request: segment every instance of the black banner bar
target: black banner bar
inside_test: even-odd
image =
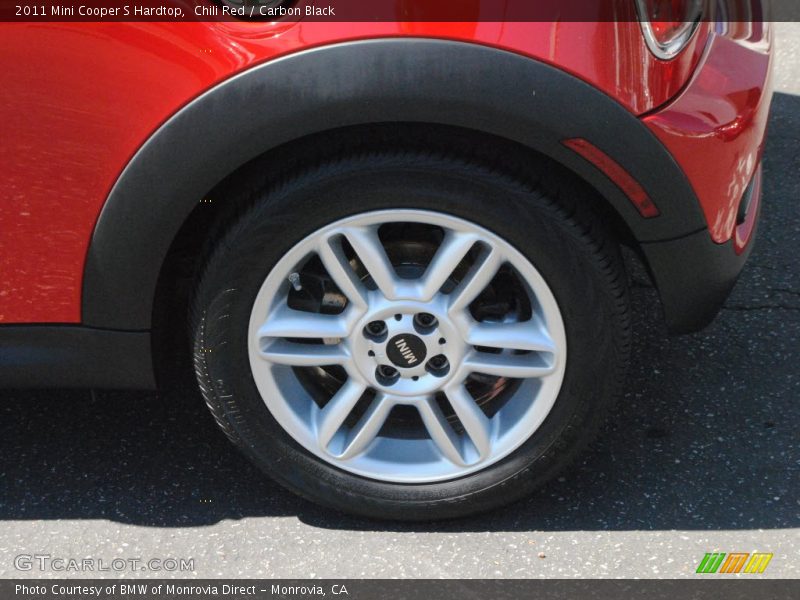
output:
[[[586,599],[609,600],[647,599],[652,600],[786,600],[800,598],[800,580],[730,579],[713,575],[683,580],[346,580],[102,580],[0,580],[0,597],[4,600],[162,600],[171,599],[194,600],[311,600],[322,598],[329,600],[463,600],[480,599],[503,600],[507,599],[566,600]]]

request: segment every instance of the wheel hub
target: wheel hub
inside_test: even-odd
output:
[[[465,345],[458,332],[456,325],[443,309],[435,303],[425,304],[414,304],[398,302],[388,302],[374,294],[375,305],[362,320],[362,326],[354,328],[356,334],[351,339],[354,361],[363,377],[376,389],[399,396],[409,397],[408,403],[413,403],[413,398],[441,390],[448,382],[452,373],[457,370],[465,354]]]

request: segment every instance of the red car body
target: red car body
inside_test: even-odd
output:
[[[685,49],[674,60],[662,60],[647,52],[638,22],[462,22],[299,22],[94,23],[0,23],[0,179],[4,196],[0,210],[0,330],[13,331],[15,347],[25,346],[20,333],[30,324],[72,325],[66,330],[124,332],[143,337],[154,327],[144,315],[152,315],[157,276],[144,276],[134,269],[124,275],[128,283],[100,285],[102,224],[125,223],[104,213],[143,153],[157,145],[158,133],[209,92],[253,70],[362,41],[447,40],[461,47],[487,48],[551,68],[603,96],[627,114],[633,128],[661,144],[667,153],[646,166],[653,149],[642,148],[642,163],[619,152],[620,144],[638,144],[623,130],[607,127],[605,136],[577,131],[562,141],[580,140],[549,153],[609,197],[622,191],[627,202],[610,201],[646,259],[664,301],[668,322],[675,331],[693,330],[708,321],[728,292],[750,247],[760,196],[759,170],[771,95],[770,73],[772,34],[767,22],[725,24],[703,21]],[[187,161],[215,161],[192,144],[159,153],[160,175],[152,170],[149,185],[155,190]],[[148,238],[158,219],[142,230],[116,232],[121,243],[136,245],[158,275],[169,244]],[[92,379],[64,372],[48,383],[148,386],[153,378],[121,376],[122,369],[107,364],[106,375]],[[365,89],[346,119],[331,113],[329,127],[387,119],[371,113],[371,90]],[[560,98],[563,120],[590,119],[604,127],[604,114],[585,114],[587,107],[579,97]],[[492,79],[483,64],[469,72],[465,87],[471,100]],[[669,193],[682,203],[673,210],[659,194],[659,176],[672,184],[681,172],[686,182]],[[316,97],[320,111],[345,100],[314,86],[304,93]],[[6,379],[12,385],[35,385],[49,379],[21,374],[19,361]],[[143,352],[142,366],[149,364],[149,337],[120,347]],[[473,111],[473,128],[498,135],[500,129]],[[274,106],[229,105],[230,113],[271,112]],[[30,347],[91,343],[81,334],[68,343],[45,339]],[[50,363],[31,350],[22,362],[42,369]],[[280,139],[265,141],[261,152],[286,142],[292,133],[281,132]],[[655,207],[650,213],[635,204],[637,192]],[[164,240],[178,235],[174,224],[164,222]],[[556,91],[542,88],[526,91],[540,99]],[[123,259],[109,245],[110,261]],[[436,78],[421,65],[419,77]],[[746,215],[739,209],[744,197],[749,198]],[[141,302],[135,311],[127,308],[129,302]],[[415,120],[414,115],[402,114],[398,120]],[[434,106],[431,115],[447,112]],[[180,223],[189,209],[181,209]]]

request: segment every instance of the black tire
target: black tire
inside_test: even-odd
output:
[[[201,391],[220,428],[259,467],[285,487],[313,501],[343,511],[377,518],[423,520],[457,517],[491,509],[519,499],[562,470],[596,433],[608,408],[623,383],[630,352],[629,302],[626,277],[618,247],[601,216],[593,212],[589,203],[561,191],[574,189],[567,178],[548,177],[548,183],[531,181],[476,162],[442,154],[388,150],[349,156],[284,175],[270,186],[255,177],[228,200],[241,207],[211,243],[208,258],[194,296],[192,315],[194,363]],[[352,214],[390,208],[417,208],[443,212],[474,222],[498,234],[522,252],[545,278],[559,305],[565,325],[569,354],[563,385],[553,409],[539,429],[512,454],[481,471],[451,481],[426,484],[394,484],[363,478],[323,462],[296,443],[272,417],[257,389],[248,365],[247,332],[253,300],[272,266],[298,241],[329,223]]]

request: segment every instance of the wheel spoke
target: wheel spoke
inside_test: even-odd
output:
[[[261,350],[261,356],[266,360],[275,364],[291,366],[317,366],[344,365],[350,358],[349,354],[343,346],[338,344],[329,345],[319,344],[308,344],[294,343],[283,340],[276,340]]]
[[[469,306],[494,278],[502,263],[502,256],[496,249],[492,248],[476,261],[464,277],[450,295],[450,303],[449,308],[450,314],[463,311]]]
[[[417,407],[425,427],[431,439],[441,454],[454,464],[461,466],[465,465],[465,460],[462,454],[461,441],[454,431],[434,399],[430,398],[417,404]]]
[[[332,339],[346,337],[349,332],[351,319],[347,317],[347,312],[340,315],[328,315],[294,310],[284,305],[271,313],[265,323],[259,328],[258,333],[259,340],[266,338],[323,338]]]
[[[348,379],[345,383],[317,414],[317,439],[321,448],[326,450],[333,438],[354,408],[365,391],[367,387],[352,379]]]
[[[537,353],[523,354],[493,354],[481,352],[474,352],[464,360],[463,368],[468,372],[474,372],[502,377],[520,379],[544,377],[555,371],[555,363],[546,361]]]
[[[347,228],[344,234],[377,287],[387,299],[397,299],[398,278],[394,269],[379,238],[376,227]]]
[[[337,457],[344,460],[354,457],[366,450],[376,437],[394,405],[394,400],[385,394],[377,394],[367,411],[353,428],[347,438],[343,452]]]
[[[477,241],[477,237],[472,234],[460,233],[452,231],[448,231],[435,255],[428,266],[422,280],[419,290],[419,301],[429,301],[439,291]]]
[[[469,329],[466,336],[467,343],[471,345],[488,347],[501,349],[522,350],[554,353],[555,349],[554,345],[540,319],[535,316],[529,321],[514,323],[490,323],[482,322],[473,324]]]
[[[458,417],[477,452],[480,461],[489,456],[491,449],[491,422],[482,411],[476,402],[463,385],[459,385],[444,392],[455,413]]]
[[[329,238],[321,242],[318,252],[319,257],[333,281],[350,302],[363,311],[367,306],[367,291],[363,283],[357,277],[342,250],[340,240]]]

